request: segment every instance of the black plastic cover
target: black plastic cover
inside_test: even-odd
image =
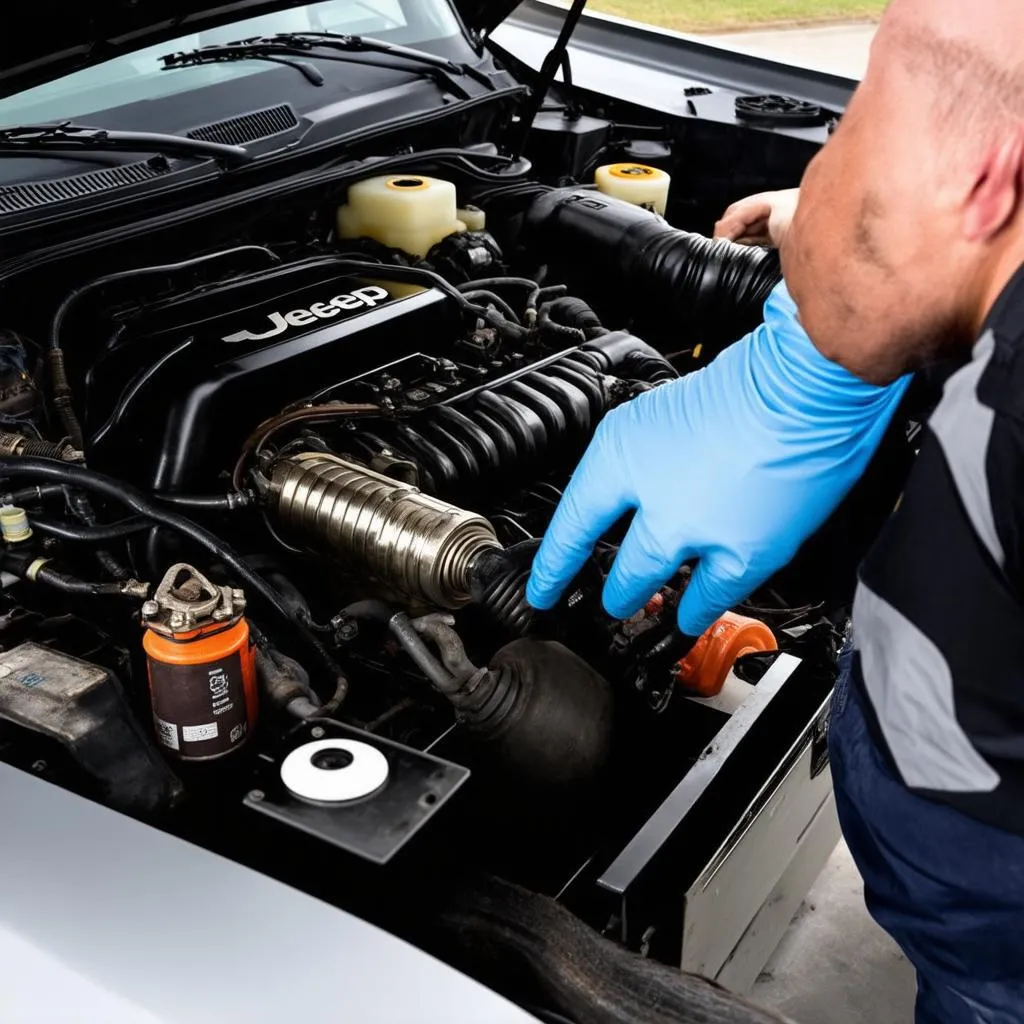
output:
[[[88,371],[85,401],[87,449],[91,464],[160,491],[208,487],[220,473],[231,468],[247,436],[265,419],[289,404],[322,391],[330,385],[399,359],[427,339],[451,344],[460,331],[457,315],[441,292],[335,276],[323,281],[254,282],[225,293],[197,297],[149,310],[135,318]]]

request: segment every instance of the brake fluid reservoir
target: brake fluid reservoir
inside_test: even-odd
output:
[[[651,210],[663,216],[666,211],[671,179],[670,175],[658,168],[636,163],[619,163],[600,166],[595,173],[595,182],[599,191],[605,194]]]
[[[349,187],[347,203],[339,208],[337,222],[339,236],[343,238],[369,237],[383,244],[422,258],[435,244],[454,232],[466,230],[466,226],[457,216],[456,187],[452,182],[416,174],[378,176],[363,180]]]

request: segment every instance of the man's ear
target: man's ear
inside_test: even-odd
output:
[[[988,153],[977,170],[974,185],[965,203],[963,226],[966,239],[972,242],[984,242],[998,235],[1013,219],[1024,203],[1024,125],[1016,125]]]

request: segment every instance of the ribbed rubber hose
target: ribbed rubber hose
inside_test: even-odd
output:
[[[777,253],[679,230],[643,208],[580,188],[561,188],[519,202],[526,218],[519,244],[535,254],[572,254],[572,275],[596,297],[607,295],[620,313],[625,304],[641,321],[670,325],[673,331],[686,331],[697,340],[707,336],[726,343],[735,340],[758,324],[763,303],[782,276]]]

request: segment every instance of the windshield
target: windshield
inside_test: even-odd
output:
[[[323,0],[175,38],[116,58],[0,100],[0,126],[69,120],[131,102],[158,99],[196,88],[265,72],[275,65],[251,61],[208,65],[163,71],[158,58],[172,52],[280,32],[334,32],[368,36],[400,44],[419,45],[461,34],[459,24],[446,0]]]

